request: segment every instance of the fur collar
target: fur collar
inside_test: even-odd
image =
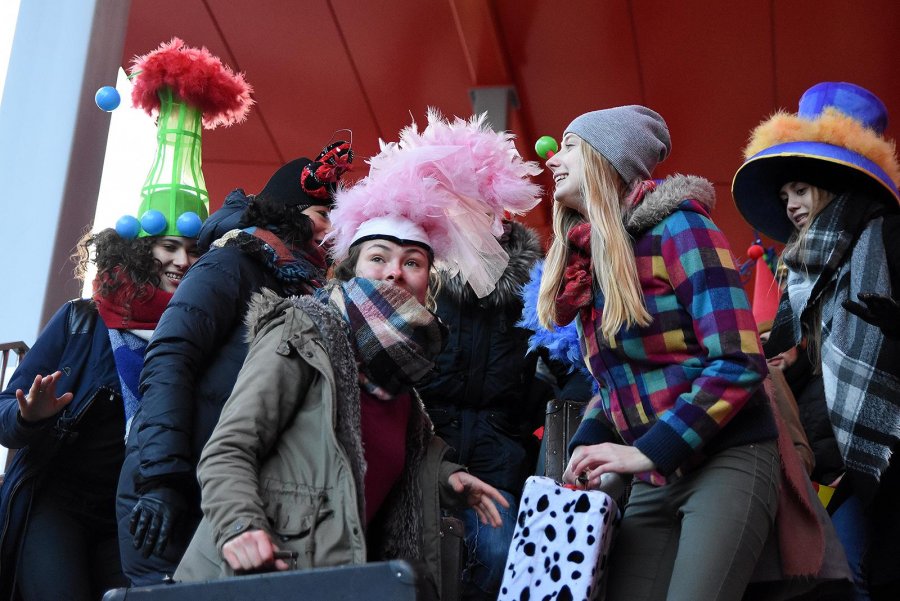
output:
[[[262,288],[260,292],[252,294],[244,320],[246,327],[245,343],[252,343],[255,337],[271,320],[284,312],[288,307],[293,306],[290,298],[285,298],[268,288]]]
[[[538,237],[535,231],[517,222],[510,221],[511,229],[507,240],[501,244],[509,256],[509,262],[496,287],[490,294],[482,299],[478,299],[468,285],[462,283],[459,274],[449,278],[447,271],[440,272],[441,282],[441,294],[447,294],[456,304],[471,303],[480,303],[482,307],[499,308],[520,301],[521,288],[529,281],[530,271],[535,262],[543,256],[543,250]]]
[[[631,212],[626,219],[626,230],[633,235],[651,228],[659,223],[669,215],[683,202],[688,199],[692,199],[696,201],[709,211],[715,207],[715,195],[714,188],[711,182],[699,176],[677,174],[666,178],[653,191],[646,194],[643,199]]]

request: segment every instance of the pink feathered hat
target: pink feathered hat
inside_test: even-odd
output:
[[[537,163],[525,161],[516,150],[512,134],[494,132],[487,126],[485,114],[465,120],[456,117],[450,122],[435,109],[428,109],[426,128],[420,132],[415,122],[401,130],[398,143],[380,142],[381,151],[369,160],[370,174],[355,185],[337,192],[331,218],[334,230],[328,237],[333,242],[332,253],[336,261],[344,260],[353,244],[378,236],[366,223],[376,221],[384,236],[427,245],[433,253],[436,263],[453,274],[459,271],[479,297],[489,294],[507,266],[508,258],[496,238],[502,235],[501,220],[505,213],[523,214],[540,202],[541,190],[529,177],[542,172]],[[414,240],[404,237],[410,232],[416,232]]]

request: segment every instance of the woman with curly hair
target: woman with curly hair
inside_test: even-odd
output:
[[[77,273],[83,280],[91,263],[97,266],[92,298],[69,301],[56,313],[14,373],[8,387],[0,395],[0,443],[18,450],[0,491],[0,551],[0,595],[4,599],[97,599],[105,590],[125,583],[120,565],[114,507],[117,477],[124,457],[124,434],[140,400],[137,384],[146,343],[183,276],[199,256],[195,239],[169,235],[126,239],[110,228],[85,236],[79,244]]]

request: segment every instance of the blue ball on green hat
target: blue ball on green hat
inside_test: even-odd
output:
[[[131,215],[125,215],[116,222],[115,227],[116,232],[124,239],[133,239],[137,237],[141,229],[141,225],[138,219]]]
[[[143,214],[140,221],[142,229],[150,236],[154,236],[159,235],[165,231],[167,227],[167,221],[162,212],[154,209],[150,209]]]
[[[196,212],[189,211],[180,215],[176,221],[176,229],[183,237],[192,238],[197,238],[203,222],[200,216]]]

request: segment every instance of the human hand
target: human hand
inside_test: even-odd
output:
[[[796,362],[799,355],[799,346],[794,346],[775,356],[767,359],[767,363],[770,369],[777,368],[784,370],[792,366]]]
[[[497,489],[465,471],[460,471],[452,473],[448,480],[454,491],[464,497],[467,503],[475,512],[482,523],[496,528],[502,526],[502,520],[495,504],[496,503],[507,509],[510,505]]]
[[[849,299],[842,301],[843,308],[871,324],[880,328],[886,336],[896,339],[900,339],[900,304],[890,297],[869,293],[860,293],[856,296],[860,302],[856,302]]]
[[[235,572],[244,572],[265,569],[274,569],[280,571],[288,570],[291,566],[283,559],[276,559],[276,554],[279,550],[267,532],[257,529],[253,529],[244,532],[228,541],[223,545],[222,552],[223,557]]]
[[[576,484],[586,489],[599,487],[601,476],[605,473],[632,474],[648,471],[655,468],[655,464],[637,448],[631,446],[611,443],[600,443],[602,444],[580,446],[575,449],[563,475],[563,480],[571,484]]]
[[[152,554],[162,557],[178,522],[186,511],[187,505],[182,495],[174,489],[163,487],[147,491],[139,499],[132,510],[129,525],[130,532],[133,536],[133,545],[135,549],[140,549],[143,556],[148,557]]]
[[[61,370],[47,376],[36,375],[34,381],[27,394],[21,389],[16,390],[16,398],[18,402],[20,415],[25,422],[37,422],[55,415],[72,401],[73,394],[68,392],[59,397],[54,396],[56,384],[62,375]]]

